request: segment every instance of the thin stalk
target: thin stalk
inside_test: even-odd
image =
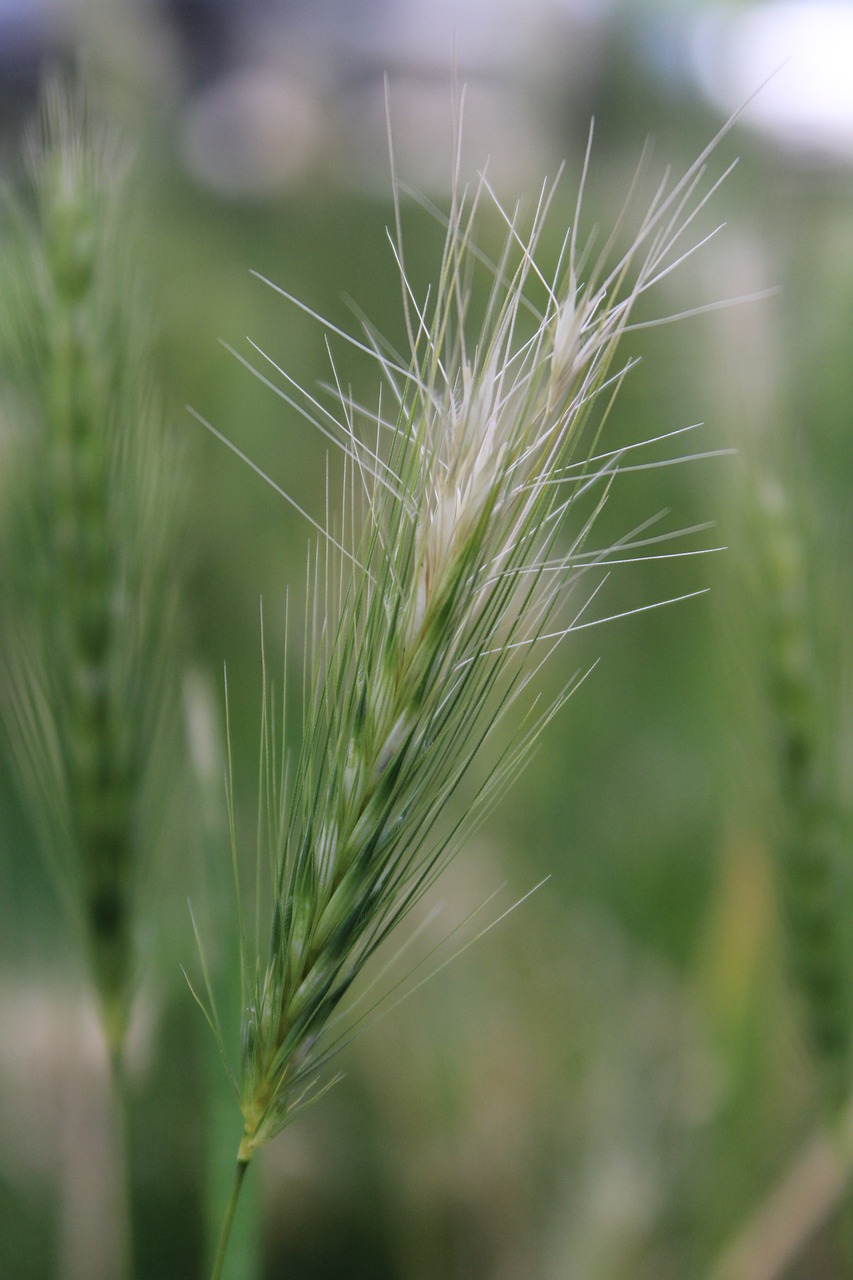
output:
[[[130,1114],[131,1108],[127,1077],[119,1054],[111,1053],[110,1066],[110,1084],[112,1095],[112,1124],[117,1194],[117,1212],[119,1220],[120,1253],[118,1260],[117,1275],[124,1280],[133,1280],[135,1273],[135,1240],[130,1147]]]
[[[249,1160],[238,1159],[236,1166],[235,1175],[230,1196],[226,1208],[222,1224],[217,1251],[211,1276],[211,1280],[221,1280],[226,1255],[232,1227],[242,1186]]]

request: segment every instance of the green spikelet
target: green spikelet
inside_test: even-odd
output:
[[[377,951],[430,887],[504,788],[574,684],[543,711],[529,689],[540,667],[572,630],[585,606],[573,597],[587,570],[614,548],[590,552],[585,541],[620,469],[621,450],[599,451],[600,434],[629,363],[619,366],[620,339],[634,326],[634,305],[692,252],[685,236],[718,182],[701,189],[712,143],[681,180],[660,185],[623,254],[617,232],[597,255],[578,238],[577,222],[566,234],[560,261],[550,272],[536,262],[552,192],[544,189],[529,226],[501,208],[484,178],[474,192],[455,191],[435,285],[422,303],[406,273],[399,215],[396,247],[410,349],[403,360],[368,330],[369,343],[350,341],[375,359],[383,381],[382,410],[366,421],[341,390],[330,410],[282,374],[305,414],[339,445],[343,463],[341,516],[324,527],[312,581],[300,747],[287,767],[265,699],[262,731],[260,845],[271,866],[268,942],[242,934],[243,1032],[241,1071],[232,1075],[244,1122],[214,1276],[218,1280],[245,1168],[259,1150],[329,1086],[327,1067],[347,1035],[338,1024],[341,1003]],[[506,221],[507,236],[498,261],[492,264],[477,244],[476,231],[483,204]],[[497,744],[487,773],[459,815],[450,806],[488,744]],[[483,321],[472,331],[472,289],[478,271],[487,294]],[[206,1015],[228,1060],[207,975]],[[239,900],[239,834],[231,824]]]
[[[174,465],[146,366],[149,343],[134,270],[125,160],[117,146],[89,123],[83,104],[54,87],[46,94],[40,136],[30,154],[30,187],[19,203],[7,202],[5,219],[12,244],[5,274],[9,285],[0,340],[4,385],[16,432],[16,501],[7,544],[9,593],[4,610],[4,717],[33,821],[58,873],[91,962],[108,1041],[115,1054],[122,1043],[134,977],[133,917],[140,865],[151,845],[156,767],[165,750],[165,694],[174,666],[169,571],[175,524]]]

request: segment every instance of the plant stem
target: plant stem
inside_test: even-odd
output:
[[[234,1181],[224,1217],[212,1273],[211,1280],[220,1280],[223,1273],[223,1267],[238,1201],[246,1170],[248,1166],[248,1160],[237,1159]]]
[[[130,1101],[127,1075],[119,1052],[111,1051],[110,1060],[110,1085],[112,1093],[113,1135],[115,1157],[121,1201],[119,1210],[121,1219],[121,1253],[119,1275],[126,1280],[133,1280],[135,1273],[135,1250],[134,1207],[130,1149]]]

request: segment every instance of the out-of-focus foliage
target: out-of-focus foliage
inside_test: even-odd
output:
[[[804,622],[823,704],[838,711],[815,725],[837,831],[837,913],[847,912],[849,732],[850,452],[851,169],[806,164],[738,129],[724,141],[721,162],[742,156],[717,205],[728,225],[671,285],[671,311],[781,285],[777,295],[633,336],[638,356],[610,424],[611,447],[704,421],[671,455],[735,446],[739,454],[625,476],[614,489],[601,537],[617,538],[666,508],[661,531],[715,522],[715,530],[676,539],[661,550],[728,544],[727,553],[615,568],[597,604],[613,614],[707,585],[708,596],[576,634],[570,666],[601,662],[545,736],[532,763],[441,888],[444,905],[397,967],[402,972],[506,881],[505,901],[551,879],[509,918],[353,1043],[340,1060],[347,1078],[264,1152],[259,1203],[242,1207],[262,1225],[262,1255],[234,1265],[235,1275],[467,1280],[674,1280],[697,1276],[844,1276],[834,1222],[843,1213],[844,1145],[835,1178],[817,1179],[815,1220],[777,1271],[714,1270],[825,1123],[824,1091],[787,937],[777,856],[792,832],[767,627],[779,603],[766,573],[754,498],[766,478],[783,482],[810,592]],[[349,296],[391,342],[404,347],[397,272],[383,229],[394,217],[382,167],[382,80],[357,39],[356,4],[336,24],[288,27],[289,43],[264,42],[267,78],[254,84],[263,131],[238,132],[250,115],[235,72],[229,82],[244,114],[228,115],[213,91],[223,75],[260,58],[259,30],[220,5],[191,58],[151,6],[114,5],[95,31],[80,28],[95,94],[137,140],[153,247],[149,293],[159,314],[159,365],[184,456],[191,571],[185,602],[195,660],[185,699],[203,795],[186,841],[158,864],[164,892],[190,881],[196,915],[219,930],[212,977],[228,972],[228,868],[214,719],[221,716],[221,668],[227,662],[238,825],[252,831],[260,693],[258,599],[263,596],[268,647],[278,656],[287,588],[297,614],[310,531],[274,492],[193,422],[184,403],[213,421],[319,519],[325,510],[325,443],[217,344],[251,338],[306,387],[331,378],[323,331],[248,274],[257,269],[339,326],[353,328]],[[0,780],[0,1273],[22,1279],[109,1276],[110,1224],[99,1215],[105,1118],[100,1050],[55,901],[4,761]],[[658,32],[634,7],[632,21],[589,29],[587,53],[559,70],[559,23],[481,82],[473,56],[459,70],[471,77],[471,152],[495,153],[501,193],[534,192],[561,157],[568,163],[552,227],[570,223],[590,113],[597,117],[586,221],[609,227],[647,134],[656,136],[655,158],[682,172],[723,122],[681,83],[655,84],[641,56]],[[220,1119],[220,1075],[208,1031],[178,973],[167,993],[143,975],[130,1042],[135,1098],[135,1190],[140,1278],[204,1276],[206,1222],[221,1210],[218,1149],[235,1150],[240,1128]],[[416,159],[427,148],[449,173],[449,73],[410,76],[392,43],[380,45],[404,139],[399,168],[441,205],[441,192]],[[428,208],[403,199],[407,270],[422,293],[440,256],[442,228]],[[169,908],[169,950],[193,971],[196,945],[181,893]],[[335,344],[339,377],[366,404],[376,396],[371,368]],[[11,90],[5,169],[15,172],[22,98]],[[761,1257],[771,1259],[788,1222],[769,1213]],[[0,505],[6,495],[9,399],[0,422]],[[216,167],[215,137],[231,122],[231,167]],[[276,181],[251,185],[233,173],[268,173],[272,150]],[[439,82],[447,108],[433,128],[432,112]],[[546,672],[555,693],[566,672]]]

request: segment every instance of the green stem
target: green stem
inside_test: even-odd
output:
[[[130,1127],[130,1107],[129,1088],[126,1073],[119,1053],[111,1051],[111,1086],[113,1098],[113,1131],[119,1188],[121,1224],[121,1256],[118,1274],[125,1280],[133,1280],[135,1272],[135,1241],[132,1178],[129,1135]]]
[[[238,1201],[246,1170],[248,1166],[248,1160],[237,1160],[235,1176],[222,1225],[216,1256],[210,1280],[221,1280],[225,1258]]]

